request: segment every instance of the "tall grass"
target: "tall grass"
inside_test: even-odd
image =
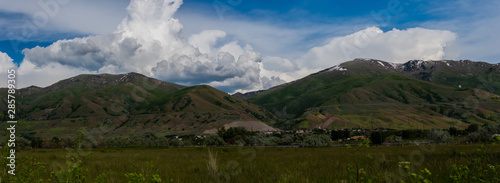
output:
[[[453,182],[452,178],[468,177],[472,181],[470,175],[478,175],[484,172],[490,172],[486,177],[500,176],[491,171],[491,167],[498,169],[500,162],[500,146],[472,144],[462,145],[410,146],[380,146],[361,148],[359,152],[353,153],[353,149],[342,147],[316,148],[282,148],[272,147],[260,148],[246,147],[242,148],[231,147],[193,148],[143,149],[94,149],[90,155],[82,160],[80,168],[86,171],[79,171],[85,178],[85,182],[128,182],[126,174],[135,173],[164,182],[216,182],[220,181],[239,182],[337,182],[354,180],[349,178],[352,173],[357,173],[356,177],[359,181],[368,180],[375,182],[390,182],[404,180],[408,182],[411,175],[425,175],[425,179],[434,182]],[[28,156],[37,162],[38,167],[44,167],[37,170],[37,180],[47,180],[51,178],[50,172],[60,172],[67,160],[67,150],[22,150],[18,152],[19,162],[26,162]],[[19,163],[18,168],[20,174],[23,169],[29,168],[30,164]],[[400,167],[401,162],[410,162],[407,169]],[[360,163],[359,159],[368,155],[372,157]],[[148,167],[154,167],[154,171],[149,171]],[[239,170],[232,174],[230,170]],[[427,175],[425,169],[432,174]],[[146,169],[151,173],[144,173]]]
[[[214,154],[209,148],[208,151],[208,158],[207,167],[210,177],[214,179],[217,179],[218,177],[217,156],[217,152]]]

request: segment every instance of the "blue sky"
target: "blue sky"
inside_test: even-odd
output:
[[[330,1],[278,0],[274,1],[238,0],[227,1],[221,0],[188,0],[183,2],[182,6],[179,10],[177,18],[182,19],[182,14],[196,14],[210,17],[216,19],[220,17],[235,19],[242,19],[246,21],[259,21],[279,24],[280,26],[293,28],[303,26],[303,24],[323,25],[348,23],[353,20],[358,21],[359,26],[364,26],[363,23],[368,23],[373,17],[371,13],[386,10],[390,1],[370,1],[364,0],[342,1]],[[414,27],[430,21],[444,21],[453,19],[455,16],[464,17],[475,12],[455,11],[453,15],[448,12],[454,5],[453,1],[400,1],[403,12],[397,15],[391,17],[390,23],[386,26],[379,26],[384,32],[393,29],[391,28],[403,29]],[[47,46],[51,43],[61,39],[86,36],[105,32],[88,32],[76,30],[47,30],[25,40],[15,40],[11,44],[10,39],[4,35],[20,30],[3,28],[5,29],[0,30],[2,35],[0,45],[0,51],[7,53],[13,58],[16,63],[21,63],[23,56],[22,49],[37,46]],[[0,12],[0,19],[9,21],[19,19],[22,25],[22,19],[29,19],[30,13],[9,12],[4,10]],[[110,13],[125,15],[125,9],[128,4],[127,0],[113,0],[117,2],[107,3]],[[345,34],[350,32],[338,31],[340,32],[330,32],[320,33],[306,37],[304,41],[311,41],[309,39],[323,39],[328,36]],[[118,24],[122,17],[117,16],[107,22]],[[445,11],[433,11],[433,8],[438,9],[448,9]],[[95,3],[97,7],[104,3]],[[97,21],[95,26],[101,26]],[[108,26],[110,32],[113,26]],[[196,29],[203,29],[202,26]],[[360,27],[352,27],[355,29]],[[217,8],[220,8],[219,13]],[[4,3],[10,3],[6,1]]]
[[[496,1],[475,1],[469,0],[447,1],[402,0],[370,1],[363,0],[341,1],[279,0],[275,1],[241,0],[185,0],[179,8],[170,9],[160,3],[167,0],[157,0],[148,7],[130,6],[127,0],[88,1],[72,0],[67,3],[60,3],[55,0],[44,1],[30,0],[21,1],[0,0],[0,52],[7,54],[21,71],[27,71],[26,77],[35,77],[27,73],[44,73],[46,67],[66,69],[64,73],[51,75],[41,82],[25,84],[47,85],[72,74],[109,72],[113,73],[138,72],[164,80],[188,85],[199,84],[210,84],[227,92],[246,91],[265,88],[302,77],[325,67],[332,66],[356,57],[372,57],[398,63],[413,59],[467,59],[498,63],[500,59],[500,37],[496,32],[500,26],[500,3]],[[175,53],[184,53],[181,48],[173,45],[163,45],[162,49],[177,51],[157,55],[147,68],[134,68],[126,66],[127,62],[138,62],[139,57],[128,60],[119,49],[107,49],[124,39],[116,39],[119,31],[130,32],[129,38],[142,50],[155,41],[168,43],[173,36],[181,44],[192,46],[207,57],[200,58],[199,53],[193,53],[185,63],[178,60],[173,60]],[[172,18],[178,19],[178,23],[164,25],[171,26],[181,25],[183,29],[171,29],[172,35],[160,36],[164,40],[155,40],[132,26],[142,26],[157,30],[158,26],[130,20],[125,28],[117,26],[126,18],[141,13],[149,19],[158,19],[165,22]],[[254,58],[255,75],[242,74],[243,66],[235,64],[247,51],[249,56],[254,52],[260,56]],[[217,73],[218,55],[223,52],[231,53],[233,62],[227,73]],[[177,76],[163,73],[173,69],[167,63],[177,64],[184,71]],[[351,39],[357,35],[370,37],[369,41],[361,46]],[[57,7],[47,10],[40,2],[55,2]],[[344,48],[348,41],[357,46],[346,53]],[[95,53],[87,50],[82,54],[82,47],[95,46]],[[197,62],[204,63],[194,68],[188,67],[188,62]],[[203,75],[193,74],[196,69],[206,71]],[[164,16],[150,15],[146,13],[157,11]],[[26,29],[27,22],[33,24],[35,29]],[[196,79],[198,77],[213,78],[213,81]],[[34,19],[38,15],[44,15],[46,19]],[[180,4],[179,0],[171,0],[175,5]],[[313,58],[313,64],[305,63]],[[160,11],[154,8],[164,6]],[[70,43],[62,44],[63,39]],[[23,64],[25,55],[27,63]],[[164,12],[171,11],[172,15]]]

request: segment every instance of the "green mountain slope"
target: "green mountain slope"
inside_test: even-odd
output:
[[[443,85],[454,87],[462,86],[460,88],[476,88],[500,95],[500,64],[491,64],[483,62],[474,62],[469,60],[455,61],[445,60],[447,61],[410,61],[402,65],[401,68],[403,72],[415,78]]]
[[[377,60],[371,60],[357,59],[316,73],[299,80],[262,92],[248,99],[248,101],[261,105],[274,113],[283,120],[277,126],[284,128],[311,128],[315,127],[330,128],[348,128],[352,127],[373,128],[391,128],[395,129],[416,128],[446,128],[451,126],[464,127],[469,123],[490,123],[500,120],[500,103],[492,101],[499,89],[490,92],[479,89],[464,87],[460,88],[457,83],[445,79],[445,74],[454,75],[462,71],[444,72],[435,67],[427,81],[417,77],[420,72],[409,68],[407,64],[393,64]],[[466,83],[459,79],[463,76],[455,76],[454,80]],[[478,75],[485,70],[477,70]],[[444,81],[448,81],[447,86]]]
[[[17,98],[18,114],[20,121],[25,121],[25,127],[20,128],[22,133],[36,133],[46,138],[72,136],[79,130],[97,129],[104,135],[126,135],[141,131],[154,131],[161,134],[178,134],[199,133],[235,121],[262,121],[269,124],[273,122],[273,115],[263,108],[232,96],[206,85],[187,87],[154,79],[135,73],[116,75],[103,74],[99,75],[82,75],[61,81],[45,88],[31,87],[18,90]],[[6,111],[6,98],[2,95],[0,109]],[[7,92],[4,87],[0,92]]]

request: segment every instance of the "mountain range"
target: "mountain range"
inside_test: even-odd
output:
[[[18,116],[25,126],[20,128],[22,133],[35,133],[47,138],[68,136],[73,135],[79,130],[98,129],[99,133],[110,136],[125,135],[141,131],[151,131],[161,134],[184,134],[201,133],[208,129],[216,128],[225,124],[237,121],[260,121],[272,125],[274,121],[272,114],[262,107],[237,98],[206,85],[188,87],[153,79],[137,73],[129,73],[117,75],[104,74],[94,75],[81,75],[60,81],[50,86],[43,88],[33,86],[17,90],[17,96]],[[0,110],[7,111],[5,96],[2,96]],[[8,93],[4,87],[0,92]]]
[[[322,127],[323,128],[390,128],[394,129],[417,128],[446,128],[452,126],[462,128],[472,123],[491,123],[500,121],[500,106],[497,100],[500,93],[500,65],[466,60],[458,61],[445,60],[441,61],[411,61],[401,64],[397,64],[371,59],[355,59],[310,75],[304,78],[263,91],[251,96],[245,95],[248,101],[262,106],[278,115],[279,122],[275,126],[285,129]]]
[[[371,59],[355,59],[310,75],[301,79],[265,90],[242,94],[237,92],[233,96],[206,85],[188,87],[151,78],[135,73],[112,75],[108,74],[90,75],[81,75],[63,80],[44,88],[33,86],[17,90],[16,96],[18,117],[24,126],[18,129],[23,133],[37,134],[45,138],[72,136],[79,130],[97,129],[98,133],[109,136],[127,135],[142,131],[153,131],[162,135],[177,134],[198,134],[233,124],[255,124],[255,126],[271,126],[282,129],[292,129],[323,128],[331,129],[346,128],[389,128],[393,129],[424,128],[447,128],[453,126],[463,129],[470,124],[500,123],[500,65],[466,60],[456,61],[447,60],[439,61],[411,61],[401,64],[397,64]],[[6,96],[1,96],[0,110],[7,111]],[[0,92],[7,93],[7,88],[1,88]],[[2,120],[7,120],[3,114]]]

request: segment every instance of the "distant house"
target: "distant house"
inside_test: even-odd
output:
[[[266,134],[267,135],[273,134],[275,131],[263,131],[262,133]]]
[[[349,138],[352,140],[363,140],[367,137],[363,136],[353,136]]]

